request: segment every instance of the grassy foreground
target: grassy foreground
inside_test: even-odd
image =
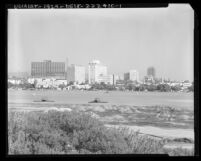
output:
[[[164,149],[165,140],[156,140],[147,136],[143,136],[136,132],[131,132],[125,128],[109,128],[105,127],[103,123],[84,112],[68,111],[61,112],[53,110],[46,112],[40,112],[34,111],[28,112],[10,111],[8,114],[8,150],[9,154],[168,154],[174,156],[185,156],[194,155],[194,152],[191,150],[187,150],[179,148],[175,149]]]

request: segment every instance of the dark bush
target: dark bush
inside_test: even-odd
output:
[[[110,154],[141,153],[145,154],[150,153],[160,153],[163,146],[165,142],[155,140],[144,136],[140,136],[137,132],[131,132],[127,129],[123,128],[108,128],[103,125],[103,123],[92,117],[88,114],[73,111],[71,112],[60,112],[56,111],[42,112],[12,112],[12,111],[8,113],[8,138],[9,154]]]

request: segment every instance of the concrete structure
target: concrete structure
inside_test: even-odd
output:
[[[183,83],[183,87],[186,88],[190,87],[191,85],[192,87],[192,83]]]
[[[34,84],[35,80],[34,78],[28,78],[27,82],[31,84]]]
[[[65,62],[51,62],[50,60],[46,60],[42,62],[32,62],[31,65],[31,76],[34,77],[50,77],[61,78],[65,78]]]
[[[36,88],[41,88],[39,87],[48,88],[58,88],[60,84],[61,85],[67,85],[67,80],[65,79],[61,79],[49,78],[43,79],[45,78],[37,78],[33,80],[36,81]]]
[[[151,83],[154,83],[155,82],[153,76],[145,76],[144,79],[144,83],[146,84],[149,83],[147,84]]]
[[[155,68],[153,67],[149,67],[147,70],[147,76],[150,76],[148,77],[153,76],[151,77],[155,78],[156,74]]]
[[[23,83],[22,80],[18,79],[8,79],[8,82],[13,84],[18,85]]]
[[[106,84],[111,84],[112,86],[113,82],[113,75],[102,75],[104,76],[99,76],[97,79],[98,84],[99,83],[103,83],[102,82]]]
[[[65,71],[65,78],[67,81],[67,76],[68,64],[68,58],[66,58]]]
[[[100,61],[96,60],[93,60],[93,61],[89,63],[88,70],[88,80],[89,84],[99,83],[103,81],[103,78],[104,80],[106,76],[107,78],[107,67],[103,65],[100,64]]]
[[[74,65],[69,66],[67,72],[67,78],[68,82],[74,82],[78,84],[85,83],[85,74],[86,76],[85,71],[85,67],[83,66],[76,65],[72,64]]]
[[[112,84],[115,85],[116,85],[117,80],[120,80],[120,77],[118,75],[114,75],[113,73],[112,78]]]
[[[131,70],[129,71],[130,75],[130,80],[139,82],[139,72],[136,70]]]
[[[135,81],[139,82],[139,74],[137,70],[130,70],[129,72],[124,74],[124,80],[127,81],[128,80]]]
[[[129,73],[124,73],[124,79],[125,81],[129,80]]]

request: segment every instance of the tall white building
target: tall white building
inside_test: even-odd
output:
[[[72,64],[74,65],[69,66],[67,72],[67,78],[68,82],[74,82],[78,84],[85,83],[85,67],[83,66],[76,65]]]
[[[139,82],[139,72],[136,70],[130,70],[129,73],[130,77],[130,80]]]
[[[88,70],[88,80],[89,84],[98,83],[102,82],[105,76],[106,77],[107,75],[107,67],[103,65],[100,64],[100,61],[96,60],[93,60],[93,61],[89,63]]]

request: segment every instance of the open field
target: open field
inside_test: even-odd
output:
[[[86,104],[90,101],[97,97],[104,101],[108,101],[108,104],[121,105],[127,105],[144,106],[167,105],[167,106],[183,108],[191,110],[193,110],[194,106],[194,97],[193,93],[171,92],[134,92],[112,91],[108,93],[104,91],[55,91],[51,90],[37,91],[31,91],[25,90],[19,91],[13,90],[15,91],[8,91],[8,103],[33,103],[33,99],[34,100],[40,99],[44,97],[55,101],[55,103],[60,104]]]

